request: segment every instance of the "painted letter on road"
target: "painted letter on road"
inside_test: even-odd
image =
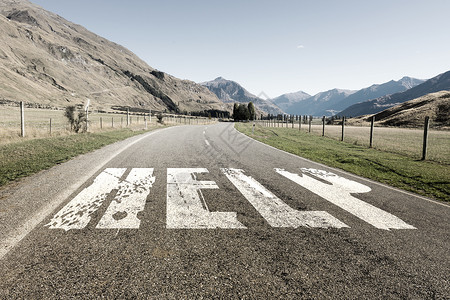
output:
[[[207,173],[209,170],[202,168],[167,168],[167,228],[247,228],[238,221],[236,212],[210,212],[201,194],[201,189],[219,189],[214,181],[196,181],[195,173]]]
[[[245,176],[243,170],[237,169],[223,168],[222,171],[243,195],[265,219],[272,227],[292,227],[296,228],[300,226],[315,227],[331,227],[340,228],[348,226],[325,211],[297,211],[289,206],[250,176]]]
[[[118,187],[120,177],[125,173],[126,169],[124,168],[108,168],[98,175],[94,181],[93,184],[83,190],[71,201],[58,212],[47,225],[52,229],[62,229],[66,230],[75,229],[82,229],[90,222],[92,213],[98,209],[106,199],[109,193],[114,189]]]
[[[366,193],[372,190],[369,187],[354,181],[346,179],[335,174],[321,170],[302,168],[303,175],[291,173],[282,169],[274,169],[278,173],[334,204],[338,206],[377,228],[386,230],[393,229],[414,229],[416,228],[406,223],[397,217],[359,199],[351,195],[351,193]],[[311,175],[330,183],[328,184],[315,179]]]
[[[155,180],[153,176],[153,168],[134,168],[124,181],[120,182],[118,191],[102,218],[97,225],[96,228],[112,229],[126,228],[128,229],[139,228],[140,220],[137,215],[140,212],[144,210],[146,199]]]

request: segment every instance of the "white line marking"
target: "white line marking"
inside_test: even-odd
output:
[[[279,151],[283,153],[301,160],[321,166],[327,168],[331,169],[336,172],[361,180],[398,192],[403,193],[403,194],[427,201],[435,204],[450,208],[450,205],[428,198],[397,188],[388,185],[357,175],[351,173],[343,170],[331,167],[321,163],[317,162],[311,160],[283,150],[277,148],[252,138],[239,131],[233,126],[233,129],[239,134],[260,144],[273,149],[274,150]]]
[[[272,227],[292,227],[296,228],[300,226],[317,227],[327,228],[329,227],[342,228],[348,226],[325,211],[298,211],[290,207],[250,176],[244,175],[242,170],[238,169],[228,169],[222,168],[221,170],[243,195],[265,219]]]
[[[314,169],[301,168],[303,175],[291,173],[282,169],[275,169],[276,172],[309,190],[323,198],[347,211],[377,228],[386,230],[393,229],[417,229],[406,223],[399,218],[376,207],[352,196],[351,193],[366,193],[371,191],[370,187],[364,185],[357,182],[346,179],[330,172]],[[322,182],[311,177],[305,174],[312,175],[332,184],[330,185]]]
[[[135,229],[139,228],[141,220],[136,215],[145,209],[146,199],[155,180],[153,176],[153,168],[133,168],[125,180],[119,183],[118,192],[101,219],[95,228],[108,229]]]
[[[210,145],[209,141],[205,139],[205,142],[207,146],[211,146]]]
[[[168,128],[162,129],[145,134],[132,142],[126,144],[120,149],[112,153],[89,170],[67,189],[58,194],[55,198],[26,221],[14,231],[7,235],[4,239],[0,241],[0,260],[25,237],[40,223],[83,184],[93,176],[111,160],[118,155],[130,147],[139,142],[152,135],[163,131],[175,129],[177,127],[170,127]]]
[[[83,190],[71,201],[56,214],[47,225],[51,229],[63,229],[67,231],[71,229],[82,229],[88,224],[91,219],[90,215],[98,209],[106,199],[108,194],[114,189],[118,187],[120,177],[125,173],[126,169],[124,168],[108,168],[98,175],[93,184]]]
[[[194,173],[207,173],[209,170],[202,168],[167,168],[167,215],[166,228],[189,228],[193,229],[208,228],[247,228],[238,221],[236,212],[210,212],[206,205],[202,204],[202,200],[198,193],[200,189],[219,189],[214,181],[196,181]]]

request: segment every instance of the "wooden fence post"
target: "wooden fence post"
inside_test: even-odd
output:
[[[52,118],[50,118],[49,123],[49,134],[52,135]]]
[[[130,123],[129,108],[127,108],[127,127],[128,127]]]
[[[372,116],[371,119],[370,135],[369,149],[370,148],[372,148],[373,144],[373,136],[374,126],[375,116]]]
[[[311,125],[312,121],[312,116],[309,116],[309,132],[308,130],[309,134],[311,131],[311,127],[312,123]]]
[[[102,118],[101,116],[100,119],[100,129],[103,129]]]
[[[325,116],[323,116],[322,119],[322,126],[323,124],[322,129],[322,136],[325,136]]]
[[[344,141],[344,135],[345,121],[345,115],[342,119],[342,130],[341,137],[341,141]]]
[[[22,100],[20,103],[21,125],[21,137],[25,137],[25,126],[24,109],[24,103]]]
[[[426,159],[427,149],[428,136],[429,122],[429,116],[426,116],[425,119],[424,130],[423,143],[423,147],[422,156],[421,160],[425,160]]]

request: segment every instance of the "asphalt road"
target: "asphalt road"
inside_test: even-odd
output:
[[[283,152],[257,142],[235,131],[232,124],[217,125],[172,127],[117,143],[30,177],[0,192],[0,299],[99,298],[138,298],[179,299],[218,298],[270,299],[274,298],[355,299],[450,299],[450,206],[381,185]]]

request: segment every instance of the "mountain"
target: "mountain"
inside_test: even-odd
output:
[[[318,115],[329,115],[329,111],[341,111],[354,104],[376,98],[396,93],[405,91],[420,84],[426,80],[417,79],[409,77],[404,77],[397,81],[392,80],[388,82],[381,84],[375,84],[369,87],[360,90],[350,95],[349,96],[319,112]]]
[[[278,97],[271,99],[272,104],[273,103],[285,111],[288,111],[290,107],[296,103],[304,100],[311,97],[312,96],[302,91],[298,91],[298,92],[284,94]]]
[[[170,75],[152,68],[127,49],[95,34],[81,26],[72,23],[25,0],[0,0],[0,63],[0,102],[25,101],[42,107],[60,107],[85,103],[88,97],[93,108],[109,110],[113,107],[129,106],[133,108],[174,111],[189,111],[220,110],[225,108],[222,102],[206,88],[191,81],[181,80]]]
[[[244,103],[253,102],[254,105],[261,110],[267,113],[276,115],[284,113],[280,108],[269,101],[259,98],[249,92],[239,84],[236,82],[222,78],[223,77],[219,77],[214,80],[205,82],[199,84],[207,88],[217,96],[221,100],[225,103],[233,103],[237,102]]]
[[[333,89],[328,91],[319,93],[315,95],[296,102],[286,109],[286,112],[290,114],[303,115],[316,115],[323,110],[328,107],[332,107],[336,103],[344,99],[356,91],[337,89]]]
[[[450,91],[439,91],[441,92],[431,93],[415,99],[407,101],[388,109],[374,115],[376,121],[383,125],[390,126],[396,126],[419,127],[423,126],[425,117],[429,115],[431,122],[431,126],[436,127],[450,127]]]
[[[414,87],[403,92],[381,97],[360,103],[355,104],[340,112],[339,115],[344,116],[356,116],[376,113],[410,100],[423,96],[427,94],[445,90],[450,90],[450,70],[426,81]]]

